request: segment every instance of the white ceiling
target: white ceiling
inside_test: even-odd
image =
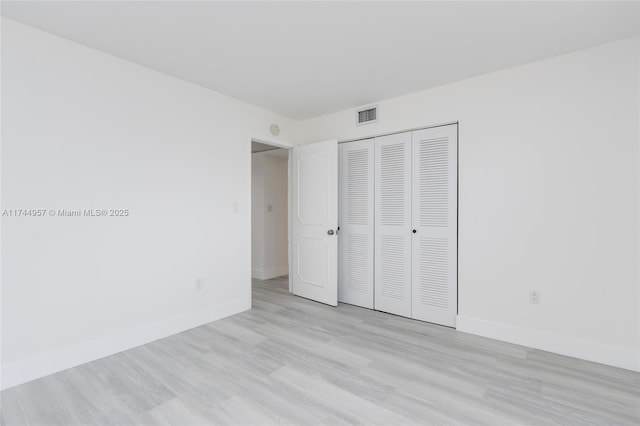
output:
[[[27,24],[296,119],[303,119],[424,89],[639,34],[640,2],[251,2],[208,2],[128,1],[22,2],[2,1],[2,15]]]

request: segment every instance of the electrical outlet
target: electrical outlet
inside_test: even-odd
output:
[[[200,279],[197,279],[194,283],[194,290],[197,291],[201,291],[203,288],[203,281],[200,277]]]
[[[530,290],[529,293],[529,302],[533,304],[539,304],[540,302],[540,294],[539,290]]]

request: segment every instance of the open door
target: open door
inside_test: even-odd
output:
[[[292,181],[293,185],[292,198],[292,268],[292,290],[293,294],[337,307],[338,286],[337,281],[338,239],[337,235],[338,205],[338,146],[336,140],[294,147],[292,151]]]

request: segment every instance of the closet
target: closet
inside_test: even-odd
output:
[[[457,310],[457,124],[450,124],[340,144],[339,261],[339,301],[407,317],[454,327]]]

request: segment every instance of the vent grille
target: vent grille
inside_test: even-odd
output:
[[[437,238],[421,238],[420,242],[419,267],[418,297],[420,303],[426,305],[442,308],[448,308],[449,289],[448,264],[448,243],[447,239]]]
[[[352,225],[368,225],[369,201],[368,193],[369,175],[369,150],[365,147],[364,149],[350,150],[347,154],[347,162],[348,166],[347,179],[347,183],[348,223]]]
[[[357,123],[359,124],[363,124],[372,122],[377,121],[377,107],[373,107],[367,109],[358,111],[357,114]]]

